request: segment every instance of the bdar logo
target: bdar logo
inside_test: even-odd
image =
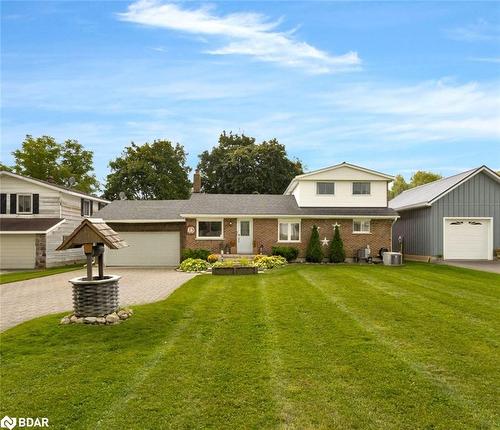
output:
[[[8,416],[3,417],[0,422],[0,427],[3,428],[7,428],[10,430],[12,430],[16,425],[16,418],[12,418]]]

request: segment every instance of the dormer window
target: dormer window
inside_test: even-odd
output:
[[[369,182],[353,182],[353,195],[367,195],[371,194],[371,183]]]
[[[317,182],[316,185],[316,191],[318,195],[334,195],[335,193],[335,183],[333,182]]]
[[[33,212],[33,203],[32,205],[33,198],[32,194],[18,194],[17,197],[17,213],[20,214],[32,214]]]

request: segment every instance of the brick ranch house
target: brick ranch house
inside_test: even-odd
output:
[[[294,246],[299,249],[299,258],[303,258],[309,241],[313,225],[318,225],[321,240],[325,248],[333,236],[334,226],[338,224],[348,258],[354,257],[358,249],[370,246],[374,255],[382,248],[391,249],[392,226],[398,217],[397,213],[388,206],[388,184],[394,177],[344,162],[340,164],[311,172],[295,177],[282,195],[241,194],[201,194],[201,179],[199,173],[195,173],[192,196],[187,200],[113,201],[94,216],[102,218],[129,244],[128,248],[107,252],[106,264],[120,266],[176,266],[183,248],[207,249],[215,253],[225,252],[230,254],[249,255],[261,253],[269,254],[274,245]]]

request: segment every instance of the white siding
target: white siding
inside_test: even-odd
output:
[[[388,184],[387,180],[380,176],[375,174],[346,166],[343,166],[306,176],[305,178],[297,180],[298,182],[292,193],[295,197],[299,206],[304,207],[387,207],[387,196]],[[318,195],[316,186],[317,182],[335,182],[335,195]],[[352,192],[353,182],[370,182],[371,186],[371,193],[368,195],[354,195]]]
[[[24,234],[14,235],[0,235],[0,269],[33,269],[35,266],[35,235]]]
[[[1,217],[34,218],[56,218],[65,219],[64,223],[56,229],[50,232],[46,236],[46,267],[53,267],[82,261],[85,257],[81,249],[77,249],[62,251],[55,250],[61,243],[64,235],[68,235],[82,222],[81,211],[81,197],[72,195],[64,192],[51,189],[39,184],[27,181],[19,178],[2,175],[0,182],[0,191],[7,194],[7,214],[2,214]],[[39,194],[39,214],[28,215],[10,214],[10,194],[23,194],[21,193]],[[98,201],[93,201],[94,212],[98,211]],[[33,253],[35,252],[34,241],[33,243]]]
[[[300,181],[293,192],[299,206],[306,207],[387,207],[387,181],[369,181],[371,184],[371,195],[352,195],[352,182],[365,181],[357,178],[349,180],[338,180],[328,179],[335,183],[335,195],[320,195],[316,194],[316,183],[319,181],[305,180]]]

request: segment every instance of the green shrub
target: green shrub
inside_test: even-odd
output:
[[[334,234],[333,239],[330,244],[329,257],[330,262],[340,263],[345,261],[345,251],[343,246],[343,242],[341,238],[338,226],[335,226]]]
[[[210,263],[214,263],[218,261],[220,256],[217,254],[211,254],[207,257],[207,261]]]
[[[209,266],[208,262],[202,259],[199,259],[189,258],[184,260],[183,260],[179,267],[180,270],[186,272],[199,272],[207,270]]]
[[[258,268],[263,269],[273,269],[287,264],[287,262],[285,258],[281,256],[264,256],[260,258],[254,263]]]
[[[202,249],[193,249],[187,248],[182,251],[181,261],[188,259],[201,259],[207,261],[209,256],[212,253],[208,250]]]
[[[298,248],[287,246],[273,246],[272,249],[272,255],[282,256],[283,257],[289,262],[295,260],[298,256],[299,252]]]
[[[306,261],[316,263],[322,262],[323,258],[323,252],[319,236],[318,227],[314,224],[312,231],[309,243],[307,248],[306,255]]]

